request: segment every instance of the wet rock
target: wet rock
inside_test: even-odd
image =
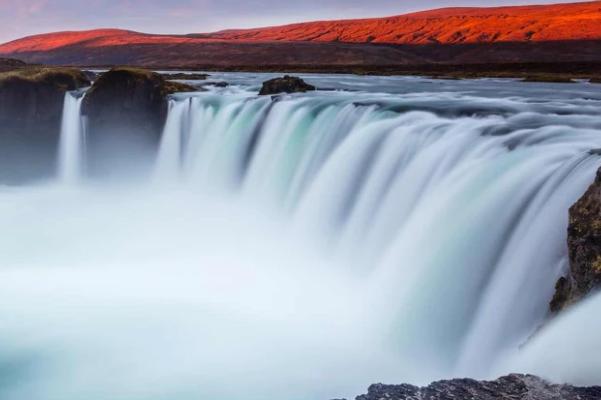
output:
[[[405,384],[401,385],[390,385],[376,384],[369,387],[367,394],[358,396],[355,400],[449,400],[453,399],[462,400],[470,399],[475,400],[569,400],[577,399],[582,400],[597,400],[601,398],[601,387],[580,388],[567,385],[554,385],[534,376],[513,374],[494,381],[479,381],[468,379],[459,379],[435,382],[426,387],[419,387]]]
[[[277,78],[269,80],[263,83],[262,88],[259,95],[272,95],[282,93],[292,93],[312,91],[317,89],[313,86],[308,84],[300,78],[286,75],[282,78]]]
[[[568,276],[562,278],[557,282],[555,295],[551,302],[550,307],[553,312],[558,312],[582,299],[592,292],[601,289],[601,168],[597,174],[595,181],[577,203],[571,207],[568,231],[568,244],[570,267]]]
[[[30,67],[0,74],[0,183],[20,183],[25,181],[48,178],[54,176],[65,92],[88,86],[90,82],[82,72],[76,69],[64,68],[37,68]]]
[[[93,176],[122,176],[130,174],[134,176],[147,173],[154,158],[168,112],[168,95],[176,92],[197,90],[193,87],[180,83],[166,81],[161,75],[143,69],[123,68],[115,68],[101,75],[87,93],[82,105],[82,112],[88,119],[86,148],[88,173]]]
[[[220,82],[215,82],[207,83],[207,85],[208,85],[220,88],[225,88],[229,86],[229,83],[224,81],[218,81]]]

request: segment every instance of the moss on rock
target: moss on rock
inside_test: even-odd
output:
[[[90,81],[81,70],[73,68],[51,67],[29,67],[0,73],[0,87],[10,84],[12,82],[22,82],[40,85],[49,85],[63,91],[74,90],[89,85]]]

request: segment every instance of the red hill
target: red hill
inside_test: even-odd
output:
[[[314,22],[275,27],[244,30],[232,30],[215,33],[210,37],[231,40],[276,41],[334,41],[356,43],[417,44],[447,44],[536,41],[593,40],[601,39],[601,0],[592,2],[533,6],[482,8],[451,8],[441,9],[385,18]]]
[[[255,29],[231,30],[205,34],[175,35],[155,35],[122,30],[108,29],[79,32],[59,32],[28,37],[0,45],[0,56],[11,56],[31,62],[88,65],[123,63],[154,66],[235,65],[386,65],[441,63],[564,61],[601,61],[601,1],[533,6],[482,8],[449,8],[384,18],[313,22]]]

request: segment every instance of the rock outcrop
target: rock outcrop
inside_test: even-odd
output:
[[[494,381],[477,381],[469,379],[459,379],[435,382],[425,388],[406,384],[400,385],[390,385],[376,384],[369,387],[367,394],[358,396],[355,400],[449,400],[453,399],[460,400],[574,400],[596,400],[601,399],[601,387],[584,388],[567,385],[554,385],[534,376],[513,374]]]
[[[562,278],[557,282],[555,295],[550,305],[553,312],[558,312],[580,300],[592,292],[601,289],[601,168],[594,182],[583,196],[570,210],[570,215],[568,231],[568,244],[570,264],[570,268],[568,276]]]
[[[65,92],[88,86],[90,82],[82,72],[76,69],[64,68],[25,68],[0,74],[0,183],[18,183],[23,181],[52,177],[55,171],[56,160]]]
[[[100,75],[86,95],[82,105],[82,113],[88,120],[86,148],[88,173],[93,176],[137,174],[147,172],[156,152],[168,111],[168,95],[176,92],[197,90],[190,86],[165,80],[161,75],[143,69],[123,68],[115,68]]]
[[[308,84],[300,78],[286,75],[282,78],[277,78],[269,80],[263,83],[262,88],[259,95],[272,95],[282,93],[292,93],[312,91],[317,89],[313,86]]]

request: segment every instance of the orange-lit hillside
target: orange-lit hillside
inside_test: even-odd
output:
[[[274,41],[337,41],[344,42],[404,44],[430,44],[435,43],[448,44],[465,43],[576,40],[601,39],[601,1],[538,6],[482,8],[449,8],[385,18],[357,20],[330,21],[296,24],[285,26],[257,29],[224,31],[211,35],[211,37],[232,40]]]
[[[230,30],[208,34],[190,35],[154,35],[114,29],[108,29],[79,32],[63,32],[27,37],[0,46],[0,54],[46,51],[68,46],[95,47],[136,44],[165,44],[202,43],[218,41],[250,42],[297,41],[401,44],[445,44],[573,40],[601,40],[601,1],[590,2],[537,6],[482,8],[449,8],[385,18],[354,20],[311,22],[275,27],[241,30]]]
[[[184,36],[172,35],[153,35],[124,30],[114,29],[99,29],[97,30],[75,32],[59,32],[32,36],[10,42],[0,46],[0,53],[11,53],[30,52],[49,51],[70,46],[95,47],[136,44],[171,43],[180,43],[194,41],[196,40]]]

